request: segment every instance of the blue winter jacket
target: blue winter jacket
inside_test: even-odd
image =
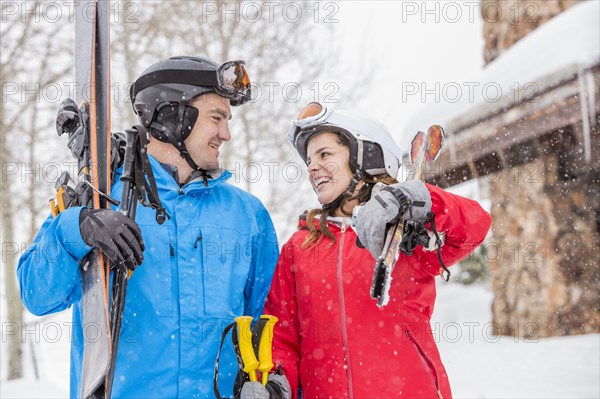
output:
[[[139,205],[137,209],[136,221],[140,226],[145,245],[143,264],[135,270],[129,282],[114,381],[113,397],[148,398],[213,398],[213,376],[215,360],[223,328],[239,315],[260,316],[278,257],[278,248],[275,231],[267,211],[256,197],[227,183],[231,173],[227,171],[204,186],[203,181],[194,181],[181,187],[157,160],[150,157],[161,201],[170,217],[162,226],[156,223],[154,210]],[[71,397],[79,397],[83,348],[81,308],[81,274],[79,262],[91,249],[81,238],[78,221],[81,208],[71,208],[45,221],[33,244],[21,257],[17,270],[23,303],[34,315],[44,315],[73,307],[71,362]],[[220,361],[220,385],[222,395],[232,396],[233,381],[237,371],[237,364],[231,341],[227,340]],[[119,171],[110,195],[120,200],[122,188]]]

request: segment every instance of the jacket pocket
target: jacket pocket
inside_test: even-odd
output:
[[[140,227],[145,245],[144,262],[133,273],[127,288],[127,294],[126,299],[130,317],[134,320],[138,317],[172,317],[174,312],[173,299],[173,269],[174,265],[173,258],[173,248],[167,226],[158,226],[154,224],[145,225],[140,223]]]
[[[420,359],[425,370],[430,379],[432,387],[433,387],[437,395],[438,399],[443,399],[441,392],[439,388],[439,380],[437,372],[433,363],[427,355],[421,346],[417,341],[414,336],[412,332],[406,326],[405,332],[410,342],[417,353],[417,355]]]
[[[221,317],[241,315],[245,308],[244,292],[251,270],[253,253],[250,234],[241,233],[234,229],[202,227],[202,275],[203,297],[205,314],[209,316],[217,316]]]

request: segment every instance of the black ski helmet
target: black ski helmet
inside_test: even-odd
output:
[[[202,170],[194,162],[186,149],[184,141],[192,131],[198,116],[198,110],[188,104],[201,95],[213,92],[230,100],[232,106],[242,105],[251,98],[250,83],[243,61],[231,61],[220,65],[208,59],[200,57],[176,56],[156,63],[147,68],[131,87],[130,92],[133,108],[143,126],[148,129],[151,135],[160,141],[170,143],[178,149],[181,155],[194,170]]]

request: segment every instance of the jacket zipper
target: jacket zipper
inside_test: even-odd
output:
[[[344,240],[346,228],[345,221],[342,221],[341,234],[338,252],[337,263],[337,273],[338,293],[340,305],[341,329],[346,369],[346,375],[348,383],[348,398],[353,399],[353,395],[352,372],[350,362],[350,356],[348,336],[346,321],[345,302],[344,297],[342,269],[342,259]]]
[[[414,337],[411,331],[408,328],[405,330],[407,335],[411,341],[421,360],[426,371],[430,378],[431,383],[436,392],[438,399],[444,399],[439,389],[438,377],[437,372],[431,361],[425,353]]]
[[[197,251],[199,252],[198,258],[199,259],[200,275],[200,283],[202,287],[202,314],[206,314],[206,305],[205,278],[205,274],[203,258],[204,254],[203,253],[202,239],[203,241],[202,231],[200,230],[196,239],[193,244],[193,248],[196,249],[201,248]],[[196,292],[198,292],[198,286],[196,286]],[[195,279],[198,281],[198,278]]]

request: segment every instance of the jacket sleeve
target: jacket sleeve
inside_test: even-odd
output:
[[[273,224],[267,210],[260,203],[257,215],[258,233],[253,237],[252,244],[252,262],[248,279],[244,288],[245,307],[244,314],[257,318],[261,315],[273,276],[279,252],[277,239]]]
[[[432,201],[432,211],[435,215],[435,225],[438,232],[444,235],[444,243],[441,250],[441,255],[444,262],[448,267],[465,258],[477,248],[484,240],[491,226],[491,217],[476,201],[446,192],[437,186],[426,184],[430,192]],[[435,251],[424,251],[419,246],[421,264],[430,275],[438,276],[441,267]]]
[[[265,307],[265,314],[275,315],[279,319],[274,329],[273,346],[273,360],[276,369],[280,364],[283,373],[289,381],[294,399],[298,397],[300,358],[300,330],[298,308],[296,299],[295,278],[292,268],[294,263],[294,251],[292,239],[284,245],[278,261],[277,266]]]
[[[20,258],[17,269],[17,275],[19,282],[21,299],[26,308],[35,315],[43,315],[60,311],[66,309],[81,298],[81,274],[79,262],[92,248],[83,241],[79,228],[79,215],[82,207],[75,207],[63,211],[55,218],[49,216],[42,226],[33,243]]]

